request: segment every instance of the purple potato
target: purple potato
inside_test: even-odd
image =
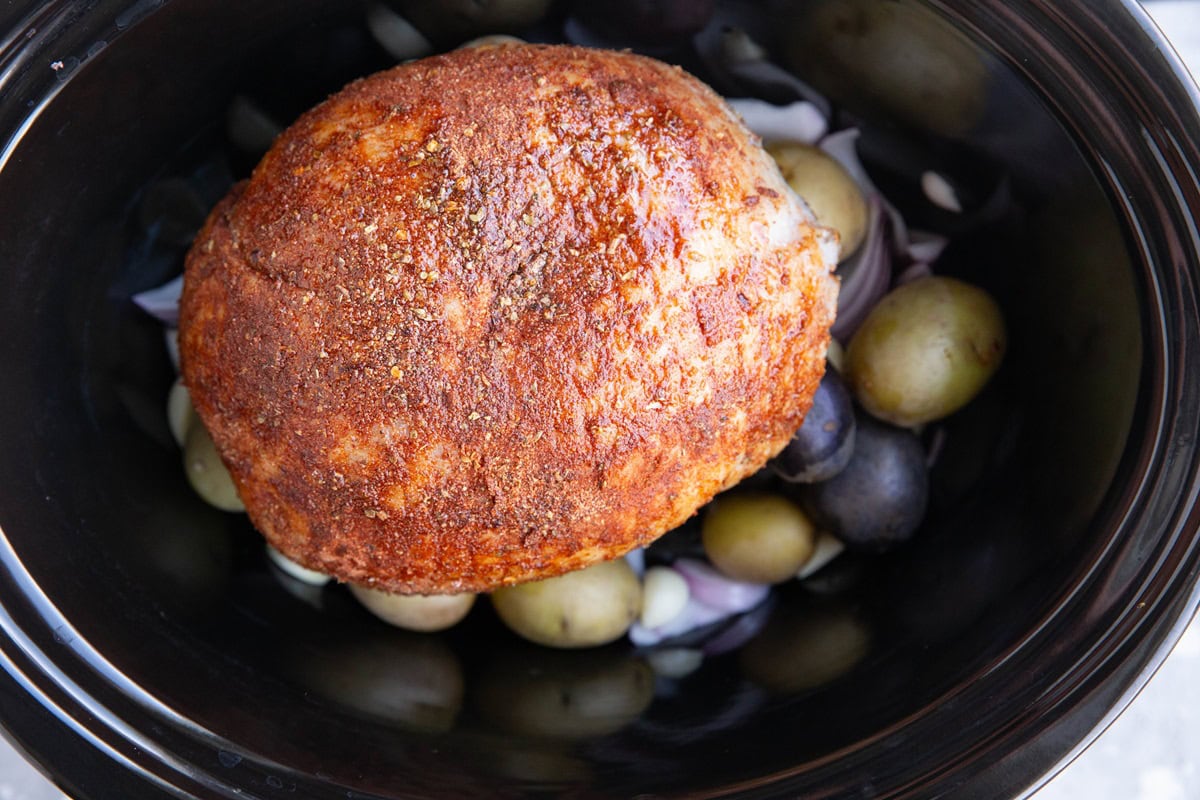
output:
[[[814,396],[812,405],[803,422],[786,447],[769,463],[773,471],[785,480],[796,483],[810,483],[828,480],[843,470],[849,462],[855,446],[856,428],[854,411],[849,391],[836,371],[831,366],[826,371]]]
[[[914,433],[876,421],[864,413],[857,417],[856,438],[853,455],[844,469],[829,480],[801,487],[802,502],[820,528],[827,530],[842,540],[850,548],[874,552],[888,551],[911,538],[922,522],[928,504],[929,482],[924,449]]]

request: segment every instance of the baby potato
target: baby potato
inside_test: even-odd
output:
[[[188,429],[185,440],[183,458],[186,475],[192,487],[202,499],[218,509],[231,512],[244,512],[245,508],[228,471],[220,457],[210,435],[204,425],[197,419]]]
[[[734,579],[751,583],[772,584],[790,580],[811,556],[815,545],[815,527],[801,509],[781,496],[757,493],[744,493],[718,497],[710,506],[702,522],[701,535],[706,555],[719,571]]]
[[[819,148],[801,143],[782,142],[768,145],[766,149],[776,161],[784,178],[795,192],[809,205],[819,223],[837,231],[840,238],[840,260],[844,260],[861,245],[867,233],[869,216],[867,203],[860,189],[852,177],[836,160]]]
[[[901,427],[914,427],[946,416],[967,404],[982,388],[1000,365],[1006,346],[1006,331],[1000,310],[993,299],[981,289],[948,276],[927,276],[902,285],[889,293],[872,310],[852,338],[847,349],[845,377],[860,405],[873,416]]]
[[[551,647],[566,648],[592,647],[613,641],[624,635],[641,611],[641,585],[635,572],[623,558],[596,564],[581,570],[548,579],[497,589],[491,595],[493,605],[501,620],[516,633],[533,642]]]
[[[349,584],[350,593],[369,611],[383,621],[400,628],[420,632],[433,632],[447,629],[461,621],[474,605],[475,595],[470,593],[447,595],[404,595],[391,593],[358,584]]]

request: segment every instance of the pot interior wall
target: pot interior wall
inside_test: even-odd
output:
[[[130,294],[159,284],[181,269],[180,251],[144,212],[147,189],[166,178],[185,177],[211,201],[252,166],[226,139],[225,113],[236,94],[252,97],[284,122],[354,77],[389,65],[353,4],[273,2],[221,7],[179,0],[167,4],[68,70],[0,170],[0,241],[5,242],[0,385],[0,475],[6,496],[0,526],[48,601],[110,665],[188,721],[166,724],[217,734],[208,746],[247,755],[221,760],[230,779],[268,787],[320,773],[333,785],[365,793],[489,795],[500,785],[522,789],[585,786],[614,795],[743,785],[783,772],[846,787],[863,781],[862,743],[886,736],[900,754],[923,745],[902,733],[902,722],[945,701],[1012,652],[1108,545],[1108,521],[1123,500],[1110,489],[1137,454],[1125,454],[1143,376],[1145,292],[1131,262],[1126,236],[1083,150],[1004,61],[956,40],[982,70],[986,103],[961,131],[938,130],[940,116],[899,116],[853,73],[827,89],[867,121],[863,152],[878,164],[902,141],[916,160],[1008,175],[1013,206],[948,251],[943,270],[979,282],[1001,299],[1013,342],[1004,369],[980,401],[950,421],[944,451],[934,470],[934,505],[927,525],[913,545],[885,558],[846,558],[829,573],[823,595],[788,586],[760,637],[680,680],[654,679],[639,656],[618,645],[597,652],[549,652],[516,644],[483,607],[461,628],[437,637],[406,634],[377,625],[340,590],[309,591],[280,581],[264,560],[261,542],[243,518],[208,509],[187,487],[162,409],[173,375],[160,327],[130,304]],[[911,198],[914,224],[954,226],[954,219]],[[905,177],[879,167],[879,184],[904,197]],[[901,32],[936,49],[928,32],[921,23]],[[96,663],[67,659],[66,673],[84,676]]]

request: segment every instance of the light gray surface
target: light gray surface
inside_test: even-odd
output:
[[[1035,795],[1033,800],[1109,800],[1195,800],[1200,794],[1200,618],[1194,620],[1159,672],[1132,704],[1089,749]],[[1195,75],[1200,75],[1200,0],[1159,0],[1146,5]],[[25,762],[4,740],[0,739],[0,800],[62,800],[65,796],[34,768]]]

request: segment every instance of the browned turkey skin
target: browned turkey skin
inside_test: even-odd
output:
[[[799,427],[821,375],[836,298],[836,235],[815,225],[750,133],[711,90],[678,69],[635,55],[562,46],[506,45],[454,51],[359,80],[312,110],[281,136],[251,176],[216,207],[187,257],[180,323],[182,371],[197,410],[226,461],[253,523],[283,555],[340,579],[407,594],[480,591],[575,570],[645,544],[684,521],[717,493],[759,469]]]

